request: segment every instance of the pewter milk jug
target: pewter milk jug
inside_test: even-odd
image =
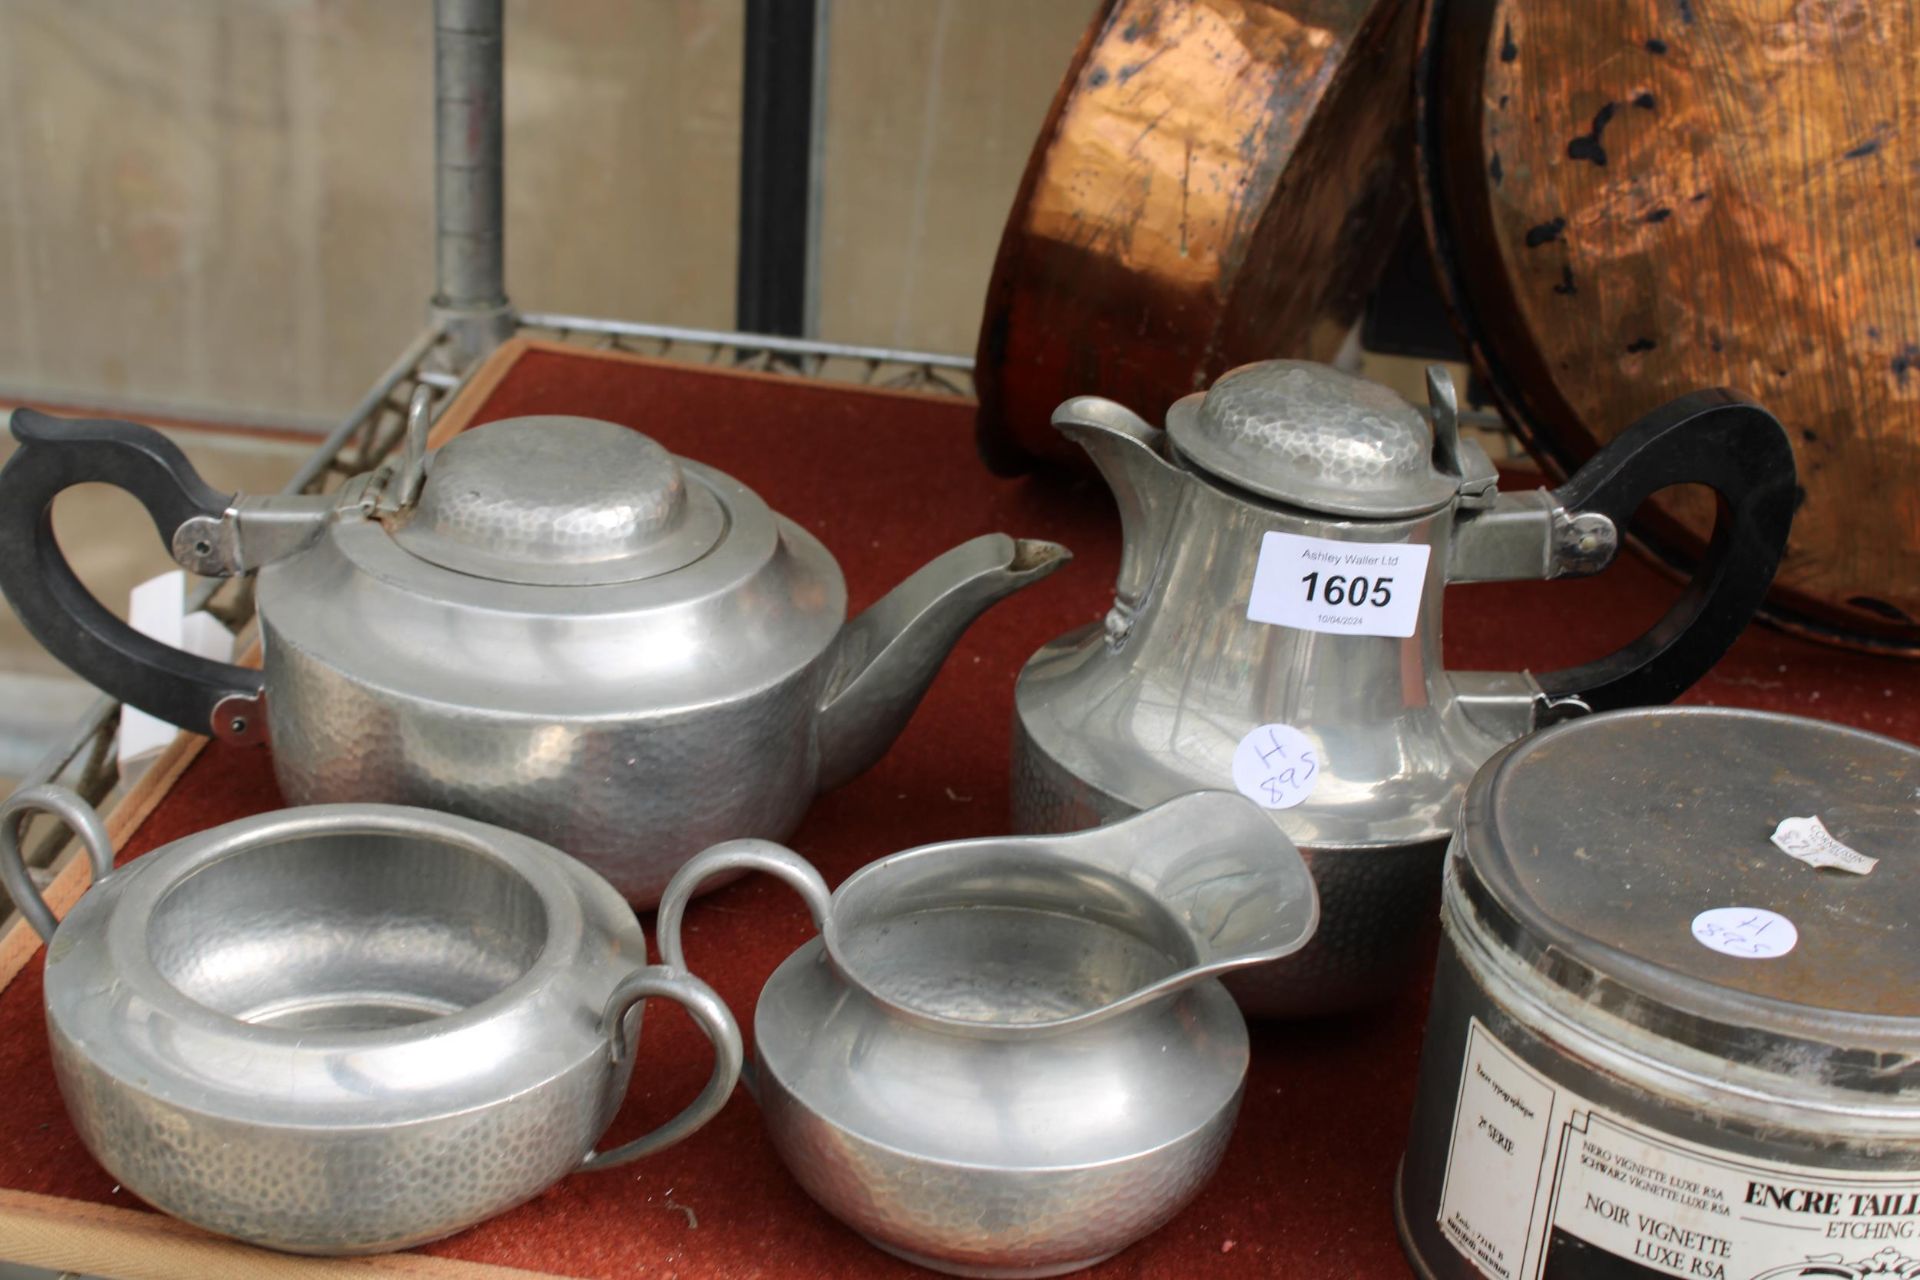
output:
[[[1500,494],[1485,452],[1459,437],[1452,384],[1442,369],[1429,371],[1433,427],[1393,391],[1320,364],[1274,360],[1240,368],[1172,406],[1163,432],[1114,402],[1084,396],[1061,405],[1053,422],[1090,452],[1119,503],[1125,546],[1108,615],[1041,648],[1017,683],[1013,783],[1016,830],[1075,830],[1198,788],[1234,786],[1262,805],[1305,853],[1321,894],[1324,924],[1313,943],[1286,962],[1237,975],[1230,984],[1249,1012],[1281,1016],[1352,1007],[1393,989],[1435,910],[1441,856],[1467,782],[1492,751],[1544,723],[1584,711],[1671,700],[1718,660],[1759,605],[1783,550],[1794,503],[1794,459],[1782,428],[1763,408],[1728,390],[1685,395],[1639,420],[1558,490]],[[1575,669],[1547,673],[1446,671],[1441,661],[1441,603],[1448,583],[1593,574],[1613,560],[1628,519],[1649,492],[1687,481],[1712,486],[1723,504],[1711,547],[1683,596],[1650,632],[1614,655]]]
[[[1250,1054],[1246,1023],[1217,977],[1294,951],[1312,935],[1319,914],[1312,881],[1297,849],[1245,798],[1219,791],[1191,794],[1095,831],[954,841],[900,852],[863,867],[830,894],[818,871],[790,851],[764,841],[730,841],[694,857],[663,895],[657,940],[669,971],[685,970],[681,915],[704,878],[754,869],[778,876],[802,895],[821,933],[787,958],[766,982],[754,1015],[755,1066],[745,1073],[778,1154],[812,1197],[879,1247],[925,1267],[971,1277],[1048,1277],[1088,1267],[1156,1229],[1192,1198],[1217,1167],[1237,1114]]]

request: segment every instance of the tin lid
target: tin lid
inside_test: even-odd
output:
[[[1168,410],[1167,430],[1177,450],[1201,470],[1253,493],[1313,511],[1340,516],[1371,518],[1409,517],[1438,508],[1454,498],[1462,479],[1435,466],[1433,437],[1421,413],[1389,388],[1319,363],[1290,360],[1271,360],[1242,366],[1223,375],[1205,394],[1185,396]]]
[[[422,560],[472,576],[513,583],[549,585],[602,585],[650,578],[685,566],[709,552],[724,531],[727,519],[716,497],[702,485],[690,486],[677,458],[651,438],[617,424],[577,417],[545,416],[501,420],[459,433],[434,453],[417,501],[394,527],[394,541]]]
[[[1501,942],[1562,988],[1663,1034],[1748,1062],[1777,1062],[1781,1042],[1909,1053],[1920,1043],[1920,750],[1887,738],[1822,722],[1763,712],[1713,708],[1653,708],[1596,715],[1555,727],[1515,744],[1482,770],[1469,792],[1461,831],[1468,893]],[[1775,846],[1771,838],[1783,819],[1817,818],[1839,843],[1878,862],[1866,875],[1810,865]]]

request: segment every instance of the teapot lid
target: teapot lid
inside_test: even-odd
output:
[[[539,416],[501,420],[461,432],[433,453],[418,498],[395,522],[393,540],[418,559],[479,578],[534,585],[605,585],[654,577],[686,566],[710,551],[726,529],[726,516],[717,498],[702,484],[690,484],[676,457],[650,437],[613,423],[569,416]]]
[[[1419,411],[1389,388],[1323,364],[1293,360],[1268,360],[1230,370],[1205,393],[1185,396],[1168,411],[1167,430],[1177,451],[1204,472],[1256,494],[1302,508],[1338,516],[1387,518],[1417,515],[1444,505],[1460,490],[1462,479],[1435,466],[1433,436]]]

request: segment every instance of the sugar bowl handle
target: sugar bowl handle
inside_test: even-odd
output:
[[[87,852],[95,884],[112,873],[114,856],[111,840],[95,810],[73,790],[52,784],[39,784],[18,789],[0,803],[0,882],[22,916],[43,940],[51,941],[57,926],[56,918],[28,872],[20,845],[20,829],[29,812],[42,811],[57,817],[78,836]]]
[[[712,1042],[715,1056],[713,1071],[701,1093],[681,1112],[651,1132],[606,1152],[590,1151],[580,1164],[581,1170],[603,1170],[619,1166],[672,1146],[705,1125],[727,1102],[740,1075],[745,1053],[737,1023],[723,1001],[703,981],[681,970],[650,965],[631,974],[611,994],[601,1020],[615,1065],[622,1063],[628,1054],[625,1020],[634,1007],[650,997],[665,997],[682,1005]]]
[[[1611,442],[1553,494],[1554,502],[1573,517],[1592,512],[1623,531],[1642,502],[1656,490],[1677,484],[1700,483],[1715,489],[1720,505],[1709,547],[1680,598],[1647,632],[1622,649],[1597,661],[1537,677],[1548,707],[1565,702],[1596,711],[1669,702],[1703,676],[1726,652],[1762,603],[1784,551],[1797,502],[1796,469],[1791,445],[1781,424],[1763,407],[1733,390],[1717,389],[1686,394],[1648,413]]]

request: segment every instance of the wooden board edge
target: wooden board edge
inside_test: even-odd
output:
[[[519,338],[513,340],[515,361],[529,352],[608,360],[665,370],[772,383],[786,387],[814,391],[850,392],[879,397],[902,399],[920,404],[974,406],[978,401],[972,396],[889,387],[793,373],[777,373],[662,358],[613,348],[588,348],[556,340]],[[501,378],[495,378],[488,388],[489,394]]]
[[[219,1237],[161,1214],[11,1190],[0,1190],[0,1258],[23,1264],[119,1280],[365,1280],[389,1276],[402,1280],[568,1280],[555,1274],[413,1253],[400,1253],[351,1258],[316,1258],[279,1254]]]
[[[429,448],[436,448],[467,427],[523,355],[536,344],[524,337],[514,337],[506,340],[489,355],[460,390],[451,403],[442,411],[429,435]],[[576,352],[580,348],[567,348]]]

